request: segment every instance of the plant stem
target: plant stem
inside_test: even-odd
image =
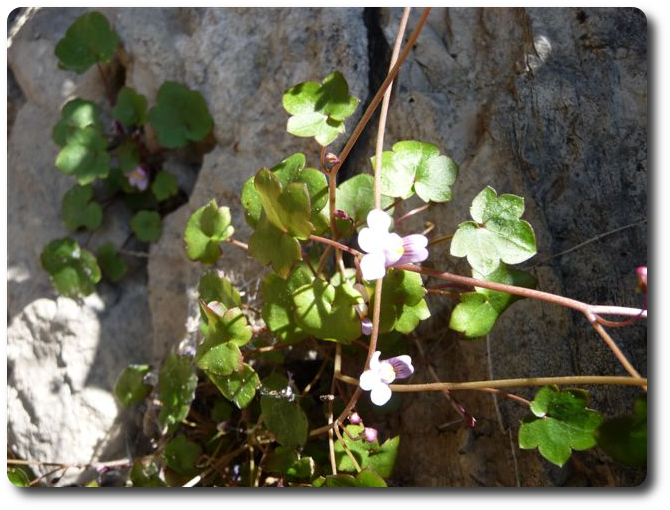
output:
[[[397,74],[404,61],[408,56],[426,21],[432,8],[424,8],[421,18],[418,23],[408,41],[403,52],[399,57],[396,63],[392,67],[389,73],[370,103],[339,156],[340,162],[334,166],[331,172],[337,173],[352,149],[360,135],[372,116],[376,108],[383,97],[383,95]]]
[[[528,378],[506,379],[483,381],[426,383],[422,384],[391,384],[390,389],[395,392],[408,392],[431,391],[482,390],[487,391],[491,389],[553,385],[611,385],[638,386],[646,388],[647,379],[624,376],[560,376],[558,377],[548,377]],[[343,374],[338,378],[347,384],[358,385],[358,379]]]
[[[351,254],[355,256],[359,256],[363,254],[357,250],[349,247],[343,244],[328,238],[323,237],[315,235],[311,235],[309,239],[326,244]],[[321,264],[319,264],[319,271],[321,268]]]

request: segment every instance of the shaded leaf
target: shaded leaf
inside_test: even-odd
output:
[[[135,170],[140,164],[141,160],[138,146],[136,142],[132,140],[126,140],[116,150],[116,156],[122,173],[127,174]],[[136,188],[131,187],[126,191],[136,191]]]
[[[217,271],[208,271],[200,278],[198,286],[198,292],[201,299],[208,303],[212,301],[216,301],[222,304],[227,309],[241,306],[242,302],[239,292],[232,284],[229,280],[224,277],[219,275]]]
[[[42,267],[50,274],[53,285],[60,294],[68,297],[85,296],[91,294],[95,288],[95,284],[101,279],[101,272],[94,255],[88,251],[81,248],[77,242],[68,238],[53,240],[43,250],[40,258]]]
[[[343,210],[352,218],[357,222],[365,223],[369,212],[374,208],[374,177],[369,174],[358,174],[340,184],[337,189],[336,202],[336,209]],[[393,198],[383,195],[382,194],[381,203],[382,208],[385,209],[393,203]],[[393,209],[387,211],[392,214]]]
[[[136,92],[133,88],[127,87],[122,87],[119,92],[117,98],[117,103],[112,112],[114,117],[127,127],[136,126],[141,126],[146,123],[147,111],[147,100],[145,96]]]
[[[645,393],[636,400],[632,414],[611,419],[604,422],[595,430],[595,436],[598,446],[616,460],[624,464],[637,467],[643,467],[647,465],[647,394]]]
[[[268,273],[263,280],[263,301],[262,316],[269,329],[284,343],[297,343],[310,335],[297,324],[295,318],[295,306],[292,294],[295,289],[295,283],[299,278],[291,276],[287,281],[272,273]],[[299,264],[292,274],[309,271],[304,264]],[[311,281],[309,275],[306,281]]]
[[[278,392],[274,394],[262,395],[260,400],[262,413],[264,422],[268,429],[275,437],[278,442],[285,446],[302,446],[306,443],[308,435],[308,421],[305,413],[296,400],[286,398]],[[287,382],[281,386],[285,387],[288,385],[288,381],[284,379]],[[263,385],[267,384],[264,380]]]
[[[175,82],[167,81],[161,85],[157,95],[157,105],[148,112],[148,119],[152,127],[156,131],[159,143],[165,148],[176,148],[185,147],[189,141],[201,141],[211,132],[213,125],[213,120],[209,113],[206,102],[200,93],[189,89]]]
[[[200,445],[190,440],[182,434],[177,436],[165,445],[164,457],[166,464],[169,468],[182,475],[187,476],[193,476],[199,472],[196,464],[202,452]]]
[[[134,462],[129,475],[130,480],[134,487],[165,487],[166,483],[160,478],[160,468],[153,460],[145,461],[139,459]]]
[[[177,178],[172,173],[165,171],[160,171],[156,176],[151,186],[151,190],[158,201],[163,201],[177,194],[179,189]]]
[[[168,426],[168,432],[173,431],[180,422],[187,416],[194,397],[198,379],[193,370],[192,364],[190,359],[170,353],[165,360],[159,372],[159,398],[162,404],[158,419],[162,426]]]
[[[134,403],[140,403],[148,396],[151,391],[152,386],[144,384],[144,378],[150,369],[149,365],[137,365],[131,364],[124,369],[119,376],[115,385],[114,392],[117,398],[124,407],[128,407]]]
[[[162,228],[162,221],[158,212],[154,211],[139,211],[131,220],[130,225],[138,240],[145,242],[156,242],[160,239]]]
[[[96,254],[98,262],[104,276],[112,282],[117,282],[127,273],[127,265],[112,243],[106,243],[97,250]]]
[[[69,230],[74,231],[81,227],[91,230],[96,230],[101,226],[103,217],[103,211],[101,205],[97,202],[93,200],[93,190],[90,185],[84,186],[76,185],[66,192],[62,199],[61,210],[62,219]]]
[[[227,376],[218,376],[217,374],[206,372],[211,381],[215,384],[224,397],[235,404],[240,409],[247,407],[251,402],[256,394],[256,390],[260,385],[260,380],[258,376],[251,366],[244,363],[242,369]]]
[[[83,14],[69,27],[65,35],[57,44],[55,48],[55,53],[59,60],[59,67],[71,70],[81,74],[97,63],[108,63],[116,51],[119,41],[118,36],[111,28],[106,17],[100,13],[95,11]]]
[[[387,271],[382,289],[382,296],[379,329],[380,333],[387,333],[394,330],[407,334],[415,329],[420,320],[424,320],[431,316],[424,298],[426,291],[420,274],[391,268]],[[371,297],[369,309],[374,306],[374,289],[371,285],[368,292]]]
[[[262,265],[271,265],[274,271],[282,278],[287,278],[292,268],[297,261],[301,260],[301,248],[298,240],[274,226],[267,218],[264,211],[260,218],[257,226],[249,241],[248,249],[248,253],[259,261]]]

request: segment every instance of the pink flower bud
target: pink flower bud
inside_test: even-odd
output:
[[[638,280],[638,287],[645,295],[647,292],[647,266],[641,266],[635,269]]]
[[[362,418],[360,416],[357,412],[353,412],[349,417],[349,420],[351,424],[359,424],[362,422]]]
[[[376,441],[378,437],[378,433],[377,429],[369,427],[366,427],[363,432],[363,435],[366,441],[371,443]]]

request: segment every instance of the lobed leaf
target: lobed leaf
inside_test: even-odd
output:
[[[294,447],[302,446],[306,443],[308,436],[308,420],[306,415],[296,400],[285,397],[279,392],[268,393],[269,394],[262,395],[260,401],[263,420],[269,431],[274,435],[276,439],[281,445]],[[288,386],[288,381],[282,377],[282,389]],[[267,378],[263,382],[264,387],[266,384]],[[270,389],[276,388],[270,384]]]
[[[64,146],[56,157],[56,167],[65,174],[75,176],[81,186],[86,185],[98,178],[105,178],[109,173],[111,158],[107,150],[107,141],[97,126],[90,125],[85,128],[70,130],[67,135]]]
[[[159,372],[159,398],[162,404],[158,419],[161,425],[168,428],[168,432],[172,432],[176,427],[188,414],[195,395],[195,390],[198,380],[193,370],[191,359],[174,354],[169,354],[165,360]]]
[[[369,174],[358,174],[340,184],[337,189],[336,202],[336,209],[345,211],[354,221],[364,223],[367,221],[367,215],[374,207],[374,177]],[[394,202],[393,198],[382,195],[381,203],[382,209],[386,209]],[[393,210],[388,211],[391,215]]]
[[[213,382],[225,398],[232,402],[240,409],[247,407],[251,402],[256,394],[256,390],[260,385],[260,379],[252,367],[244,363],[242,369],[227,376],[220,376],[214,373],[206,372],[211,381]]]
[[[141,403],[150,394],[152,387],[144,383],[144,378],[151,368],[147,365],[142,365],[130,364],[121,373],[118,378],[114,389],[114,393],[122,406],[127,408],[134,403]]]
[[[70,135],[75,131],[91,127],[95,128],[100,132],[102,128],[98,108],[95,103],[78,98],[76,98],[65,104],[61,110],[61,118],[54,127],[52,133],[52,137],[55,143],[61,147],[65,146]]]
[[[391,268],[387,271],[382,289],[382,293],[379,328],[380,333],[386,333],[395,330],[404,334],[408,334],[416,328],[420,321],[430,317],[430,312],[424,299],[426,293],[420,274]],[[369,308],[374,307],[374,292],[371,286],[368,293],[372,296]]]
[[[68,238],[53,240],[42,251],[40,259],[42,267],[50,274],[52,283],[60,294],[68,297],[85,296],[91,294],[95,288],[95,284],[101,279],[101,272],[95,257],[92,253],[80,247],[76,241]]]
[[[159,202],[167,199],[177,194],[179,189],[177,179],[175,175],[166,171],[160,171],[156,176],[151,186],[151,191]]]
[[[595,431],[595,436],[598,446],[617,461],[630,466],[643,467],[647,465],[647,394],[645,393],[635,401],[632,414],[618,417],[603,422]]]
[[[146,124],[147,112],[147,100],[145,96],[136,92],[133,88],[127,87],[122,87],[119,92],[117,98],[117,103],[112,112],[115,119],[121,122],[125,127],[140,126]]]
[[[186,476],[193,476],[198,473],[197,462],[202,453],[202,449],[199,444],[189,440],[185,435],[181,434],[170,441],[165,445],[164,456],[165,462],[168,467],[179,474]]]
[[[249,240],[248,249],[248,253],[259,261],[262,265],[271,265],[274,272],[282,278],[288,277],[294,264],[301,259],[301,249],[299,241],[293,237],[277,228],[268,220],[264,211],[260,218],[256,229]]]
[[[345,444],[351,452],[363,470],[370,469],[374,471],[383,478],[389,478],[392,474],[398,452],[400,437],[396,436],[387,440],[381,445],[376,441],[370,443],[363,439],[353,440],[348,436],[357,437],[363,432],[364,427],[360,425],[347,425],[346,429],[349,433],[342,436]],[[342,442],[338,439],[334,446],[338,471],[355,472],[356,468],[344,449]]]
[[[97,63],[105,63],[110,61],[117,49],[119,42],[118,36],[111,28],[107,19],[103,14],[94,11],[83,14],[69,27],[65,35],[57,44],[55,48],[55,54],[59,60],[59,67],[74,71],[79,74],[86,72],[90,67]]]
[[[92,231],[96,230],[101,226],[103,217],[103,211],[101,205],[97,202],[93,200],[93,190],[91,185],[83,186],[76,185],[66,192],[62,199],[61,212],[62,219],[69,230],[74,231],[81,227],[85,228]]]
[[[273,273],[269,273],[264,277],[262,290],[264,304],[262,310],[262,317],[269,329],[284,343],[297,343],[310,335],[298,325],[295,318],[296,307],[292,296],[296,283],[300,278],[295,273],[308,274],[309,269],[301,262],[294,270],[291,276],[285,280]],[[311,281],[311,277],[307,276],[306,281]]]
[[[215,263],[221,255],[221,250],[219,243],[226,240],[235,232],[231,224],[231,215],[228,207],[218,207],[214,199],[206,205],[195,211],[188,220],[184,233],[184,240],[188,257],[192,260],[197,260],[204,264],[210,265]]]
[[[160,239],[162,228],[162,221],[158,212],[154,211],[139,211],[131,220],[130,225],[138,240],[145,242],[156,242]]]

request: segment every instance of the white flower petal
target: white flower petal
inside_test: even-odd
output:
[[[386,269],[386,264],[385,266],[386,259],[383,253],[368,253],[361,258],[360,266],[363,278],[364,279],[370,281],[385,277]]]
[[[385,212],[379,209],[374,209],[369,212],[367,219],[367,226],[375,230],[380,230],[388,233],[392,221],[390,216]]]
[[[396,263],[404,255],[404,247],[402,239],[398,234],[391,233],[386,235],[385,239],[383,241],[383,246],[385,258],[385,263],[386,267],[389,267]]]
[[[371,400],[374,404],[378,406],[382,406],[388,402],[392,396],[392,392],[389,386],[382,383],[380,383],[373,387],[370,396]]]
[[[375,351],[371,357],[370,362],[370,369],[376,372],[377,372],[380,366],[379,357],[380,359],[381,352],[379,351]]]
[[[379,378],[377,374],[372,370],[367,370],[360,376],[359,381],[360,388],[366,391],[370,391],[375,387],[380,384]]]
[[[358,243],[360,248],[367,253],[381,252],[384,248],[386,236],[388,236],[388,232],[374,229],[366,227],[360,230],[358,237]]]

